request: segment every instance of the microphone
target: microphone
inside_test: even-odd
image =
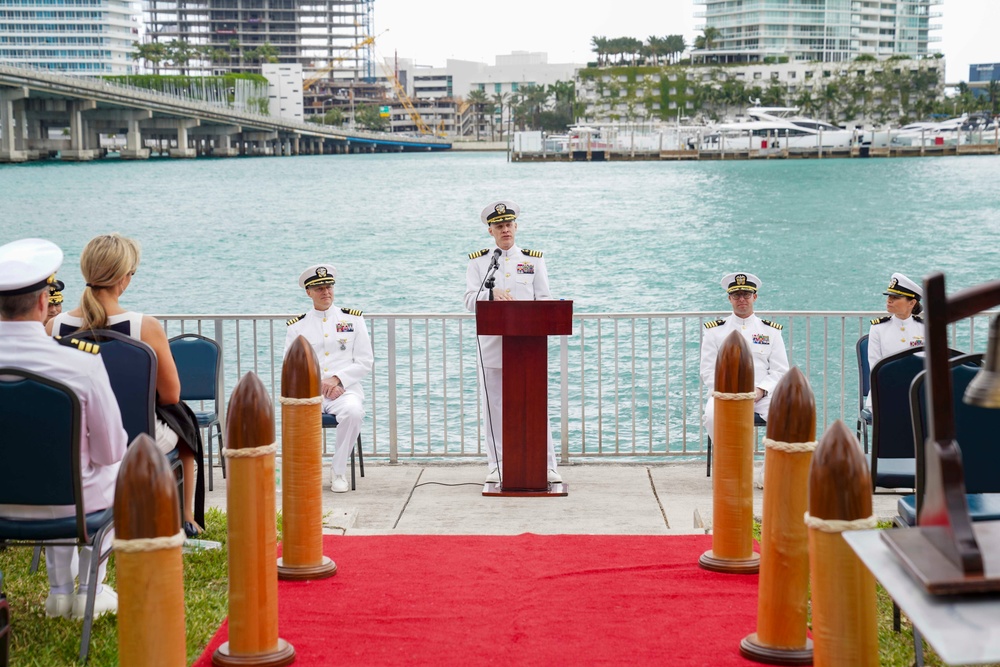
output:
[[[493,301],[493,295],[492,290],[495,284],[495,273],[499,268],[499,264],[498,260],[502,252],[500,248],[496,248],[491,258],[489,267],[485,276],[483,286],[489,290],[489,300]]]
[[[498,261],[503,251],[499,248],[496,248],[493,253],[491,261],[491,265],[494,269],[498,269],[499,265]]]

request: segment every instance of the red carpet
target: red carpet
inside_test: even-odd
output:
[[[418,535],[325,537],[325,551],[339,566],[333,578],[310,582],[279,582],[280,636],[296,647],[296,665],[570,665],[755,665],[738,655],[739,640],[756,629],[757,576],[716,574],[698,568],[696,559],[712,545],[710,536],[522,535],[514,536],[434,536]],[[210,667],[212,653],[228,636],[225,622],[195,665]]]

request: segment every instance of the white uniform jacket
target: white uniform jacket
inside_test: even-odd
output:
[[[872,320],[869,333],[868,350],[869,369],[873,369],[880,360],[891,355],[916,346],[925,345],[924,337],[925,327],[923,321],[918,317],[910,317],[904,320],[892,315]]]
[[[761,319],[754,314],[744,320],[731,313],[726,319],[706,322],[702,341],[701,352],[700,375],[709,397],[714,389],[715,368],[718,351],[724,341],[732,331],[739,331],[746,341],[753,355],[755,387],[762,389],[768,393],[772,393],[778,382],[789,369],[789,365],[781,331],[781,326]]]
[[[321,379],[328,379],[337,375],[346,392],[364,398],[362,380],[370,373],[373,363],[373,349],[361,311],[332,307],[327,311],[310,310],[301,316],[288,321],[283,357],[287,355],[289,349],[299,335],[303,335],[316,352],[320,365]]]
[[[113,506],[116,476],[127,445],[127,434],[123,427],[119,408],[101,356],[61,344],[46,334],[41,322],[7,321],[0,324],[0,366],[16,366],[60,381],[70,386],[78,396],[81,404],[82,422],[80,449],[84,507],[87,513]],[[74,506],[56,506],[45,508],[0,504],[0,515],[25,518],[44,518],[73,515]]]
[[[546,300],[551,298],[546,265],[541,252],[522,249],[516,245],[506,251],[502,251],[499,260],[499,268],[495,273],[494,293],[505,292],[513,296],[514,300]],[[477,300],[490,300],[490,291],[485,288],[480,289],[488,271],[494,252],[499,248],[495,246],[471,253],[467,271],[467,282],[465,296],[465,304],[468,311],[475,312]],[[489,368],[502,368],[502,355],[501,336],[479,336],[484,365]]]

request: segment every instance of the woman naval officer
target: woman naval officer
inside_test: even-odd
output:
[[[889,315],[871,320],[868,344],[869,372],[881,359],[912,347],[924,345],[924,324],[921,316],[923,291],[921,287],[901,273],[893,273],[888,287],[883,294],[887,296],[886,309]],[[870,393],[866,400],[866,406],[870,408],[872,399]]]

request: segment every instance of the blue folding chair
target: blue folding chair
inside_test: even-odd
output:
[[[112,550],[101,551],[104,537],[113,526],[113,507],[84,514],[80,440],[82,428],[82,414],[79,400],[72,388],[62,382],[19,368],[0,368],[0,431],[4,436],[4,445],[0,449],[0,504],[37,506],[75,505],[74,514],[63,518],[47,519],[22,519],[0,518],[0,545],[33,547],[54,546],[93,547],[95,556],[91,560],[88,581],[97,582],[98,566],[110,556]],[[92,584],[88,590],[79,658],[86,662],[93,620],[93,610],[98,586]]]
[[[870,371],[868,355],[868,345],[869,335],[865,334],[859,338],[856,344],[859,380],[859,413],[857,421],[857,437],[863,444],[865,454],[869,453],[869,429],[872,424],[872,411],[866,407],[865,403],[870,391]]]
[[[917,346],[881,359],[871,371],[872,417],[872,431],[870,461],[872,488],[915,488],[915,454],[908,393],[911,382],[924,368],[923,346]]]
[[[351,471],[351,489],[356,490],[355,465],[355,452],[357,452],[359,463],[361,477],[365,477],[364,470],[362,440],[359,432],[355,447],[352,450],[350,457]],[[338,423],[335,415],[322,413],[322,429],[336,428]],[[325,432],[324,434],[324,452],[325,450]]]
[[[226,474],[225,462],[222,455],[223,447],[223,436],[219,412],[221,390],[219,380],[222,376],[222,359],[220,347],[215,340],[196,334],[191,333],[175,336],[169,340],[170,349],[176,365],[181,384],[181,401],[213,401],[212,410],[193,410],[198,422],[199,427],[207,429],[208,471],[208,481],[209,491],[213,490],[213,468],[212,427],[216,427],[220,463],[224,479]]]

